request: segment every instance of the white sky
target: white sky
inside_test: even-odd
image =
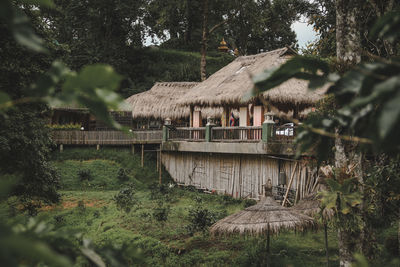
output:
[[[317,39],[317,37],[316,33],[313,29],[312,25],[307,25],[307,21],[303,18],[298,21],[292,24],[292,28],[295,32],[297,36],[298,43],[300,48],[305,48],[306,44]],[[144,45],[147,46],[154,44],[152,39],[148,36],[145,40]],[[156,39],[156,45],[159,45],[160,43],[158,39]]]
[[[305,20],[301,20],[296,22],[292,24],[292,28],[295,32],[297,36],[298,43],[300,48],[305,48],[306,44],[317,39],[317,37],[316,33],[313,29],[312,25],[307,25],[307,21],[306,23]]]

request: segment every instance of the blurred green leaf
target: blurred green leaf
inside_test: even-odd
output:
[[[91,112],[99,119],[111,126],[118,129],[122,129],[121,125],[115,122],[109,114],[109,110],[120,110],[124,108],[123,103],[123,99],[116,93],[113,91],[118,87],[122,77],[114,71],[111,66],[102,64],[95,64],[97,65],[86,66],[78,73],[70,73],[66,78],[66,80],[63,86],[63,91],[59,99],[66,102],[75,102],[90,109]]]
[[[400,13],[397,9],[397,11],[394,11],[390,12],[381,18],[373,27],[370,34],[371,37],[376,37],[384,39],[392,43],[394,43],[400,36],[400,30],[399,32],[400,24]]]
[[[4,92],[1,92],[0,90],[0,107],[4,106],[3,105],[11,100],[9,96],[9,95]],[[0,108],[0,112],[2,109],[3,108]]]
[[[20,0],[21,3],[29,5],[41,6],[49,8],[54,7],[54,4],[52,0]]]
[[[31,92],[33,96],[40,97],[49,97],[53,96],[56,92],[56,87],[64,78],[65,80],[66,75],[70,73],[70,69],[63,63],[59,61],[54,61],[50,69],[45,73],[41,75],[36,83],[32,87]]]
[[[296,78],[310,81],[309,86],[310,89],[315,89],[322,86],[328,82],[330,78],[337,79],[335,75],[328,76],[329,72],[329,67],[328,63],[322,60],[312,57],[307,57],[295,56],[284,64],[277,68],[272,68],[265,71],[253,77],[253,81],[258,89],[262,92],[269,90],[275,87],[292,78]]]
[[[29,18],[20,10],[15,9],[13,10],[14,16],[11,22],[11,30],[13,34],[15,39],[19,44],[24,46],[27,48],[36,52],[47,52],[47,50],[44,46],[43,40],[38,36],[36,34],[30,24]]]
[[[397,93],[391,97],[383,107],[378,119],[379,125],[379,134],[382,139],[385,139],[391,131],[393,129],[399,127],[400,117],[400,92],[398,89],[400,85],[400,78],[396,76],[397,80]]]

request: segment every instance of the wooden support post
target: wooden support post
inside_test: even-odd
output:
[[[96,150],[100,150],[100,145],[98,143],[96,146]]]
[[[132,145],[131,152],[134,156],[135,153],[135,147],[136,146]]]
[[[160,152],[159,161],[160,159],[159,168],[159,183],[161,186],[162,180],[162,154],[161,147],[160,145],[160,150],[159,154]]]
[[[157,149],[156,153],[156,157],[157,159],[156,158],[157,166],[157,170],[159,170],[159,152]]]
[[[60,152],[63,152],[63,144],[60,144],[59,148]]]
[[[282,206],[284,206],[286,202],[289,192],[291,186],[293,181],[294,175],[298,165],[298,162],[296,162],[295,166],[292,172],[290,180],[285,194],[284,199],[282,203]]]
[[[189,127],[193,127],[193,118],[194,106],[191,105],[190,108],[190,120]]]
[[[141,148],[141,166],[143,169],[144,165],[144,146],[142,143]]]
[[[221,118],[221,126],[224,127],[228,127],[229,125],[230,114],[229,113],[229,108],[225,106],[223,108],[223,112]]]

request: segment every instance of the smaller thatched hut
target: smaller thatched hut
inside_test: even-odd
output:
[[[184,126],[188,126],[191,115],[191,110],[189,107],[180,105],[177,104],[185,94],[187,94],[195,86],[199,84],[196,82],[157,82],[150,90],[137,94],[133,95],[125,100],[131,105],[133,119],[138,122],[138,126],[142,125],[142,127],[154,125],[161,125],[165,119],[169,118],[179,125]],[[213,117],[219,117],[222,112],[222,108],[201,108],[202,118]],[[200,108],[195,108],[194,111],[200,111]]]

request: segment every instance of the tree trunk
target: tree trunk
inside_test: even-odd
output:
[[[348,231],[345,230],[347,229],[340,229],[339,227],[338,232],[338,245],[339,249],[340,267],[351,267],[353,260],[353,256],[354,252],[356,249],[357,243],[356,241],[358,237],[359,236],[353,235]]]
[[[360,0],[354,0],[350,1],[344,0],[336,0],[336,34],[337,56],[339,71],[344,72],[348,67],[356,64],[361,61],[361,39],[360,28],[358,23],[359,19],[360,4]],[[353,260],[353,255],[362,242],[359,241],[360,237],[360,231],[352,231],[345,227],[347,218],[343,215],[339,215],[338,238],[340,265],[341,267],[350,266]],[[336,173],[347,171],[348,162],[348,158],[345,151],[344,146],[340,139],[336,137],[335,144],[335,161]],[[336,129],[336,133],[339,133],[340,129]]]
[[[340,64],[345,68],[350,65],[358,64],[361,60],[361,38],[360,29],[358,21],[359,21],[360,0],[354,0],[350,1],[346,0],[336,0],[336,34],[337,54],[337,58]]]
[[[191,8],[192,8],[190,4],[191,2],[191,0],[186,0],[185,3],[186,4],[185,8],[186,26],[184,37],[185,44],[188,45],[191,43],[192,39],[192,29],[193,25],[191,15]]]
[[[203,23],[202,32],[201,51],[201,56],[200,69],[201,81],[207,80],[206,79],[206,56],[208,33],[208,0],[203,0]]]

